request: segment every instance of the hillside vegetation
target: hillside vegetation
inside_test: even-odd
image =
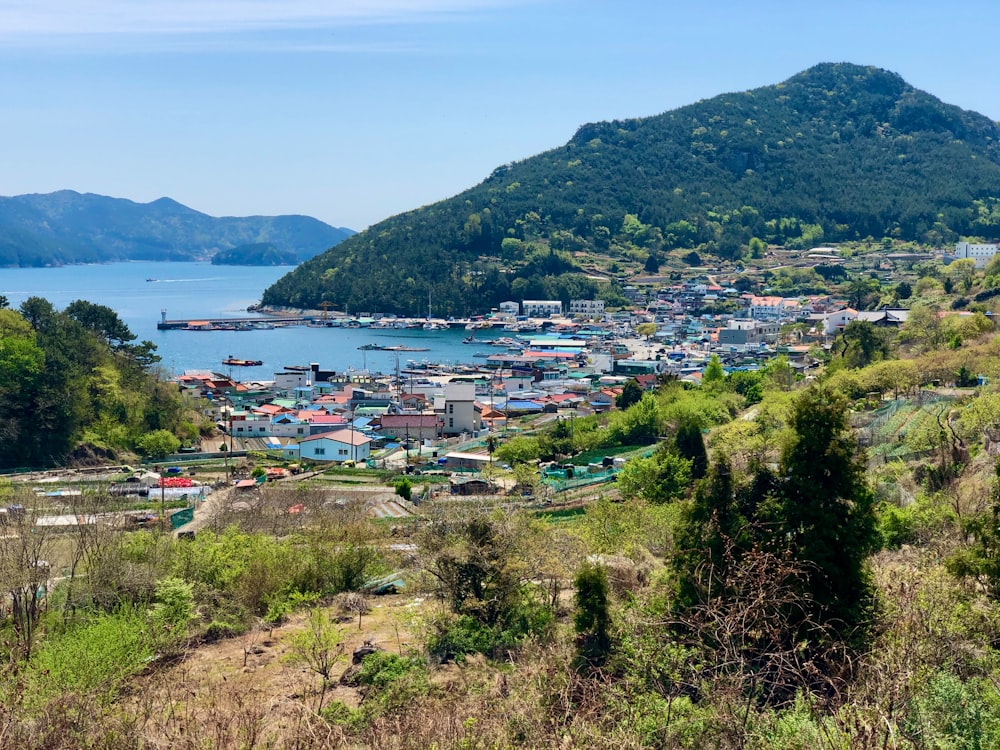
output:
[[[50,266],[128,260],[205,260],[218,252],[253,243],[270,243],[294,263],[305,260],[335,245],[352,234],[351,230],[333,227],[308,216],[211,217],[165,197],[147,204],[66,190],[54,193],[0,197],[0,267]]]
[[[695,250],[731,260],[761,252],[767,244],[806,248],[825,242],[898,239],[933,245],[948,244],[963,236],[995,236],[1000,230],[1000,126],[984,116],[946,104],[884,70],[848,64],[822,64],[775,86],[719,96],[653,117],[584,125],[566,145],[496,170],[480,184],[452,198],[383,221],[294,270],[265,291],[263,304],[315,308],[324,300],[348,311],[379,311],[413,315],[425,310],[429,292],[440,314],[483,312],[505,299],[619,297],[614,280],[622,272],[654,271],[670,252]]]
[[[855,321],[837,339],[814,377],[794,376],[782,357],[761,370],[726,373],[716,359],[696,388],[665,380],[623,409],[532,428],[527,421],[495,450],[519,484],[542,496],[536,463],[638,446],[616,481],[563,508],[523,497],[432,497],[421,502],[416,519],[371,520],[362,499],[332,481],[359,477],[366,469],[330,469],[328,475],[211,497],[215,515],[190,539],[110,523],[121,502],[106,485],[84,486],[82,494],[52,501],[17,483],[0,483],[0,503],[23,510],[6,516],[0,567],[6,604],[0,619],[0,738],[15,747],[364,748],[757,748],[761,750],[987,748],[1000,744],[1000,538],[1000,468],[995,453],[1000,424],[1000,340],[987,316],[917,308],[898,332]],[[57,530],[37,520],[55,511],[104,522]],[[402,595],[368,596],[371,581],[401,581]],[[370,471],[371,482],[394,483],[386,472]]]
[[[183,401],[175,385],[167,382],[157,365],[160,359],[150,341],[134,342],[136,337],[110,308],[78,299],[61,312],[45,299],[31,296],[17,311],[7,308],[7,300],[0,295],[0,469],[9,469],[107,461],[137,453],[159,455],[175,451],[182,441],[192,442],[198,440],[201,418],[197,409]]]

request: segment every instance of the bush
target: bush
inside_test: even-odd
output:
[[[997,694],[992,686],[963,681],[953,674],[939,672],[926,682],[912,700],[905,723],[908,735],[922,738],[928,747],[969,748],[981,748],[996,747],[1000,739],[1000,719],[994,707],[984,701],[984,695]]]
[[[479,653],[495,660],[510,655],[529,637],[543,637],[548,634],[554,619],[553,611],[547,606],[528,600],[512,611],[507,621],[493,625],[484,625],[469,615],[446,615],[432,622],[432,633],[427,642],[427,651],[432,658],[442,663],[454,660],[461,661],[466,654]]]
[[[411,500],[412,492],[412,486],[410,482],[407,478],[398,478],[395,483],[395,494],[402,498],[404,500],[408,502]]]
[[[100,698],[109,700],[114,697],[125,680],[145,665],[154,655],[154,644],[149,621],[139,610],[124,608],[114,613],[99,615],[84,624],[73,626],[61,633],[53,633],[38,647],[33,655],[26,678],[32,698],[41,702],[70,692],[95,695]]]

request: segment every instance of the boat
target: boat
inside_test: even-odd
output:
[[[477,340],[474,335],[470,335],[466,337],[465,337],[462,342],[464,344],[469,344],[476,343]]]
[[[231,366],[252,367],[264,365],[262,360],[258,360],[241,359],[230,357],[221,361],[223,365]]]
[[[379,351],[388,348],[376,343],[368,343],[358,347],[357,346],[358,350],[367,351]]]
[[[150,277],[146,279],[146,282],[154,282],[158,281],[158,279]]]
[[[404,345],[392,345],[390,346],[384,346],[380,348],[386,351],[405,352],[421,352],[430,351],[430,349],[425,347],[415,347]]]
[[[429,321],[422,325],[423,330],[443,330],[447,329],[447,326],[439,323]]]

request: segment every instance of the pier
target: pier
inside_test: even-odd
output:
[[[267,317],[243,317],[184,319],[169,320],[164,317],[157,324],[157,329],[162,330],[249,330],[259,327],[281,325],[297,325],[313,323],[315,316],[293,316],[275,317],[269,316]]]

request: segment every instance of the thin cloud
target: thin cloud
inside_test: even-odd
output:
[[[129,0],[0,0],[0,40],[24,44],[59,37],[78,37],[84,35],[164,35],[247,32],[252,31],[310,29],[358,24],[405,23],[442,19],[450,16],[524,4],[530,0],[328,0],[321,2],[313,0]]]

